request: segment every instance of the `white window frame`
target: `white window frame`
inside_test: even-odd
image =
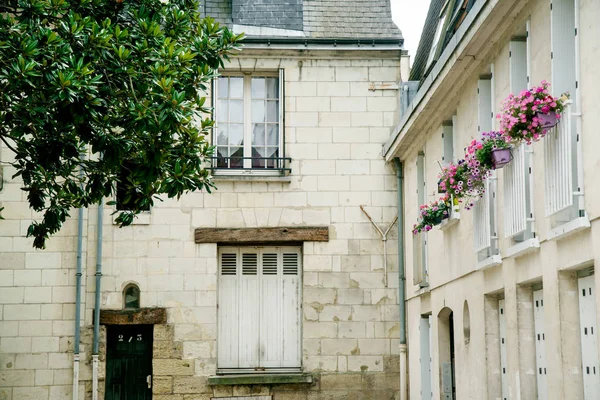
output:
[[[219,248],[218,291],[218,309],[217,364],[218,372],[222,374],[298,372],[302,367],[302,316],[301,312],[302,290],[302,255],[300,247],[292,246],[248,246],[242,247],[224,246]],[[256,264],[242,262],[245,255],[256,255]],[[266,254],[277,254],[276,266],[266,261]],[[269,359],[269,352],[273,353],[280,358]],[[276,321],[269,325],[268,319]],[[235,253],[235,263],[231,261]]]
[[[218,167],[216,160],[213,163],[213,170],[215,175],[244,175],[248,174],[257,175],[283,175],[289,172],[285,156],[285,78],[284,69],[282,68],[277,71],[257,71],[251,72],[241,71],[222,71],[220,77],[241,77],[244,79],[243,86],[244,95],[243,100],[243,127],[244,131],[243,152],[243,168],[229,167]],[[279,116],[278,120],[279,132],[279,152],[278,156],[275,160],[276,168],[257,167],[253,167],[252,162],[252,99],[251,82],[254,77],[278,78],[278,108]],[[212,102],[214,109],[213,118],[215,122],[215,126],[213,129],[212,142],[216,150],[217,144],[218,126],[218,82],[219,78],[214,78],[212,85]]]

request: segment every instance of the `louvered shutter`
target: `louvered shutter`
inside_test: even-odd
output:
[[[239,265],[238,267],[239,252],[235,249],[223,249],[220,253],[220,258],[218,304],[218,364],[220,368],[239,368],[239,363],[238,350],[239,336],[238,315],[239,317],[238,307]]]
[[[491,79],[480,79],[478,82],[478,110],[479,132],[490,132],[493,128],[492,99],[492,83]]]
[[[254,368],[259,366],[259,346],[260,322],[258,316],[258,311],[260,308],[260,282],[258,273],[259,267],[258,263],[259,257],[258,251],[247,248],[240,249],[241,257],[241,274],[239,278],[239,313],[238,317],[240,326],[239,349],[239,368]]]
[[[598,342],[597,321],[595,283],[595,274],[578,278],[580,330],[582,357],[582,371],[585,400],[598,399],[600,395],[600,363],[598,357]]]
[[[266,248],[261,251],[262,274],[261,279],[260,304],[261,315],[260,316],[261,323],[260,346],[261,366],[267,368],[281,367],[283,345],[282,310],[282,295],[281,266],[280,255],[277,248]]]
[[[301,254],[299,248],[282,248],[282,281],[283,337],[283,348],[282,367],[299,367],[301,363],[300,343],[301,339],[300,320],[301,316],[300,309],[300,287],[301,265]]]

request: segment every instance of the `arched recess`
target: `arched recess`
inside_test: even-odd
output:
[[[438,342],[440,377],[440,388],[441,398],[446,399],[456,399],[455,376],[455,346],[454,341],[455,337],[454,322],[454,317],[452,309],[444,306],[438,314]]]
[[[465,345],[468,345],[470,341],[470,313],[468,304],[467,300],[464,301],[463,312],[463,333],[464,341]]]
[[[136,309],[140,308],[140,290],[138,286],[133,283],[129,283],[131,284],[127,284],[123,290],[123,309]]]

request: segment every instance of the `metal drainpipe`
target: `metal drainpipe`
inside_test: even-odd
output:
[[[400,358],[400,400],[407,400],[408,388],[407,356],[406,333],[406,317],[405,294],[405,279],[404,246],[403,190],[403,165],[399,159],[395,157],[394,161],[396,168],[397,181],[398,211],[398,219],[397,223],[398,235],[398,254],[399,276],[399,309],[400,341],[399,350]]]
[[[76,292],[75,327],[74,350],[73,379],[73,394],[72,396],[73,400],[78,400],[78,385],[79,375],[80,353],[80,327],[81,289],[82,265],[83,230],[83,208],[81,207],[78,211],[78,226],[77,249],[76,280]]]
[[[97,251],[96,258],[95,289],[94,323],[93,347],[92,356],[92,376],[92,400],[98,400],[98,359],[99,337],[99,320],[101,296],[102,257],[102,246],[103,224],[103,200],[100,200],[98,207],[97,220]]]
[[[78,210],[77,252],[76,271],[76,298],[75,303],[76,307],[75,312],[75,327],[74,350],[73,373],[73,381],[72,400],[78,400],[78,385],[80,361],[80,341],[81,299],[81,288],[82,266],[83,238],[83,222],[84,210],[82,206]],[[84,175],[83,167],[80,167],[79,176],[82,179]],[[86,154],[80,154],[81,161],[83,160]]]

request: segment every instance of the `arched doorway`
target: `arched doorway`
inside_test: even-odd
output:
[[[449,307],[445,307],[438,313],[438,341],[439,357],[440,379],[440,392],[442,400],[456,400],[455,370],[455,349],[454,338],[455,340],[453,311]]]

